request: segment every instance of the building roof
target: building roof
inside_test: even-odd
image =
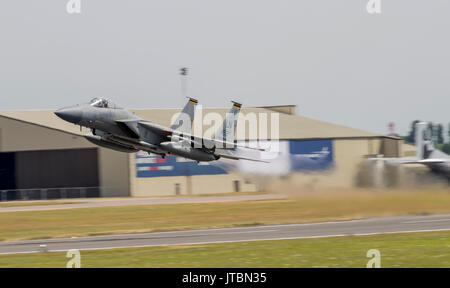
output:
[[[313,119],[301,116],[282,113],[278,113],[280,129],[279,134],[279,139],[315,139],[338,138],[360,138],[387,137],[382,135],[331,123]],[[88,132],[84,127],[81,132],[79,126],[74,125],[60,119],[54,114],[54,110],[12,110],[10,111],[0,111],[0,117],[7,117],[13,119],[78,135],[84,134]],[[182,109],[129,109],[134,113],[143,119],[170,127],[171,117]],[[267,117],[269,124],[272,113],[277,113],[268,107],[255,108],[249,107],[242,109],[241,114],[249,117],[253,112],[255,117],[261,113],[267,113]],[[208,113],[219,113],[223,118],[229,110],[228,108],[203,108],[203,118]],[[249,136],[247,131],[245,138],[249,140],[254,138]],[[270,123],[267,130],[270,138]],[[205,130],[212,125],[204,125]],[[196,120],[200,119],[197,112]],[[238,136],[238,140],[244,138]]]

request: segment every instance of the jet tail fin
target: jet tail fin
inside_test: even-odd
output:
[[[235,138],[235,134],[237,123],[239,113],[241,109],[242,104],[232,101],[233,105],[231,109],[226,115],[226,117],[222,124],[217,131],[214,138],[216,140],[222,141],[230,143],[234,143]]]
[[[192,124],[194,119],[195,109],[196,105],[198,104],[198,100],[191,98],[190,97],[187,103],[184,107],[182,111],[178,114],[178,116],[171,126],[170,128],[175,131],[178,131],[184,133],[191,133]]]
[[[427,122],[418,122],[420,123],[416,123],[416,133],[415,137],[416,147],[416,156],[418,160],[420,160],[427,159],[430,155],[434,148],[433,145],[431,138],[430,131],[427,130]]]

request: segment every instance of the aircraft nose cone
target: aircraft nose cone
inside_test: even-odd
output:
[[[67,108],[64,108],[60,109],[55,112],[54,112],[57,116],[66,121],[76,124],[80,123],[82,118],[82,111],[77,107],[71,107]]]

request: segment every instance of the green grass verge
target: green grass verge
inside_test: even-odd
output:
[[[55,200],[53,201],[24,201],[4,202],[0,202],[0,208],[15,207],[34,206],[56,205],[73,204],[80,204],[84,202],[75,202],[61,201]]]
[[[450,267],[450,232],[427,232],[425,233],[412,233],[381,235],[337,237],[329,238],[263,241],[198,245],[139,248],[86,251],[81,251],[81,267],[220,267],[365,267],[370,258],[366,258],[366,254],[369,249],[378,249],[381,254],[381,267]],[[65,267],[68,260],[65,253],[37,253],[35,254],[5,255],[0,256],[0,267]]]
[[[354,219],[379,216],[443,213],[450,213],[450,192],[420,193],[362,193],[311,195],[293,199],[232,202],[134,206],[87,208],[56,210],[17,212],[6,212],[0,213],[0,240],[36,239],[41,238],[83,236],[122,233],[156,231],[198,228],[227,227],[264,224],[294,223]]]

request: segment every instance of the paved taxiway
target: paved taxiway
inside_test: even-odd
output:
[[[296,224],[274,225],[228,228],[191,230],[112,235],[71,238],[64,238],[7,242],[0,242],[0,254],[31,253],[44,250],[51,251],[66,251],[70,249],[89,250],[116,248],[176,245],[184,245],[229,242],[310,238],[315,238],[339,236],[362,235],[407,232],[418,232],[450,230],[450,214],[443,215],[419,216],[406,216],[390,217],[345,221]]]
[[[169,197],[147,198],[132,197],[122,198],[97,198],[52,200],[50,201],[70,202],[70,204],[65,204],[39,205],[40,202],[47,202],[46,200],[33,202],[37,205],[28,206],[0,207],[0,212],[12,212],[31,211],[54,210],[81,208],[108,207],[128,206],[135,205],[147,205],[170,204],[193,203],[225,202],[244,201],[279,199],[287,197],[280,194],[259,194],[253,195],[222,196],[203,196],[181,197]],[[20,201],[14,201],[16,203],[20,203]],[[25,203],[31,203],[32,201],[28,201]]]

